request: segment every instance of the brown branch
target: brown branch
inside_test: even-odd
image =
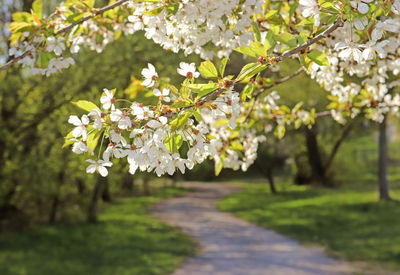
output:
[[[325,38],[331,33],[338,28],[343,26],[343,20],[339,17],[334,23],[323,32],[315,37],[310,39],[305,43],[291,50],[289,50],[274,59],[275,62],[278,63],[291,56],[306,49],[313,44],[316,43],[322,39]],[[225,88],[219,88],[198,101],[197,104],[192,105],[184,107],[179,110],[175,112],[171,112],[166,115],[167,117],[171,117],[177,114],[181,111],[187,110],[202,105],[208,101],[216,97],[226,90]],[[289,80],[299,74],[300,74],[303,69],[301,68],[292,75],[287,77],[287,79],[282,79],[282,82],[272,84],[265,88],[269,88],[273,85],[279,84]],[[235,81],[231,84],[234,85],[238,83]],[[331,113],[326,114],[321,114],[322,117]]]
[[[339,138],[335,143],[331,151],[328,159],[324,166],[324,169],[328,170],[332,163],[339,149],[339,148],[343,142],[350,133],[353,128],[354,122],[353,120],[352,122],[348,123],[343,130]]]
[[[256,100],[264,91],[268,90],[290,80],[304,71],[303,66],[296,71],[296,72],[292,74],[277,80],[273,82],[273,84],[267,86],[262,88],[260,91],[253,96]],[[256,101],[254,101],[250,109],[245,118],[245,122],[248,119],[251,114],[252,110],[253,111],[255,104]]]
[[[304,68],[302,67],[300,67],[297,71],[292,74],[282,78],[275,81],[271,84],[262,88],[259,92],[254,95],[253,96],[253,97],[258,98],[261,94],[267,90],[271,89],[272,88],[290,80],[304,71]]]
[[[280,62],[286,58],[287,58],[299,52],[306,50],[308,47],[322,39],[325,38],[331,33],[338,28],[343,26],[343,22],[341,18],[340,17],[335,21],[336,22],[329,27],[325,30],[325,31],[318,35],[313,38],[307,40],[307,42],[302,45],[295,48],[287,51],[281,55],[275,58],[275,62],[279,63]]]
[[[80,24],[90,19],[107,11],[117,7],[123,4],[129,0],[120,0],[108,6],[106,6],[100,9],[98,9],[92,14],[84,17],[80,20],[65,27],[56,32],[56,35],[58,35],[66,32],[70,30],[75,26]],[[26,51],[21,55],[10,60],[5,64],[0,67],[0,71],[6,70],[20,60],[27,56],[31,53],[31,50],[27,50],[29,51]]]

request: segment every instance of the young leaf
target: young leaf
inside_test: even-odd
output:
[[[225,157],[226,156],[222,155],[220,160],[219,162],[215,164],[215,174],[217,177],[220,173],[223,167],[223,162],[225,158]]]
[[[256,40],[256,41],[261,42],[261,36],[259,28],[257,22],[253,22],[252,24],[253,28],[254,36]]]
[[[280,139],[282,139],[284,137],[286,129],[285,128],[283,125],[278,125],[275,130],[274,132],[275,136],[276,136]]]
[[[268,31],[268,32],[265,39],[264,44],[265,51],[269,51],[271,49],[275,46],[276,42],[274,39],[274,35],[272,31]]]
[[[74,138],[73,133],[72,135],[73,131],[72,129],[68,134],[64,137],[65,141],[62,147],[63,148],[72,144],[76,142],[72,140],[70,140]]]
[[[199,71],[204,78],[216,78],[218,77],[218,73],[216,68],[214,64],[211,61],[207,60],[208,61],[201,62],[201,64],[198,69],[199,69]]]
[[[99,133],[98,135],[98,130],[96,129],[89,134],[86,142],[88,147],[93,151],[94,151],[98,143],[99,139],[101,135]]]
[[[220,76],[223,77],[224,77],[225,70],[228,59],[227,57],[223,59],[222,58],[221,63],[219,67]]]
[[[250,49],[259,56],[266,56],[266,51],[264,47],[265,46],[261,44],[261,43],[257,41],[253,41],[251,45]]]
[[[297,46],[297,41],[295,37],[291,34],[286,32],[274,36],[274,39],[282,43],[287,45],[292,48]]]
[[[243,67],[241,71],[237,77],[237,81],[240,82],[248,82],[250,79],[252,77],[258,73],[264,70],[267,66],[268,65],[264,65],[257,63],[249,63]]]
[[[321,66],[330,66],[330,64],[325,54],[319,51],[314,50],[307,54],[308,57],[317,64]]]
[[[99,107],[98,107],[93,103],[89,101],[83,100],[78,100],[80,101],[73,102],[71,103],[86,111],[91,112],[95,109],[101,110],[100,109]]]
[[[251,47],[244,46],[240,47],[239,47],[234,50],[240,53],[254,57],[257,57],[256,53],[253,52],[250,48]]]
[[[42,19],[43,16],[42,11],[42,0],[35,0],[32,4],[32,8],[33,12],[37,15],[39,19]]]

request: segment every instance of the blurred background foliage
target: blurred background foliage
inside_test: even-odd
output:
[[[139,101],[145,100],[146,90],[140,86],[141,69],[149,62],[155,65],[160,75],[172,77],[171,82],[176,84],[183,79],[175,73],[181,59],[187,62],[199,62],[198,57],[178,55],[165,51],[139,34],[121,38],[113,43],[101,54],[85,51],[75,57],[77,65],[52,77],[32,76],[16,67],[0,73],[0,180],[0,229],[10,229],[23,228],[30,225],[60,222],[79,222],[86,218],[90,221],[96,221],[97,202],[110,200],[111,196],[135,191],[134,181],[140,179],[145,193],[148,193],[148,182],[152,176],[141,174],[129,176],[125,162],[118,163],[112,168],[108,180],[84,173],[84,157],[72,154],[68,148],[61,149],[66,134],[69,130],[67,119],[70,114],[80,114],[79,110],[70,103],[75,100],[86,99],[98,102],[103,88],[117,88],[117,97],[134,98]],[[376,142],[376,125],[358,119],[346,125],[340,125],[328,118],[320,118],[312,129],[304,128],[294,131],[289,131],[284,139],[278,141],[272,135],[259,151],[260,156],[247,173],[224,170],[219,179],[259,177],[265,177],[268,181],[272,192],[276,191],[274,176],[289,177],[297,184],[311,184],[333,187],[341,183],[349,183],[348,179],[374,179],[376,172],[377,149]],[[282,98],[281,103],[293,106],[300,100],[306,109],[315,108],[320,112],[327,105],[326,92],[302,73],[291,81],[276,87]],[[0,0],[2,5],[2,58],[6,59],[7,45],[3,43],[7,38],[6,23],[13,11],[30,9],[31,1],[16,1]],[[212,162],[208,161],[184,175],[177,175],[171,180],[215,180]],[[228,73],[236,73],[245,62],[239,54],[232,54]],[[290,75],[299,65],[290,59],[274,77]],[[59,1],[44,1],[47,10],[51,11]],[[397,179],[397,169],[394,165],[390,171],[390,179]],[[397,164],[396,149],[390,151],[392,164]],[[393,124],[391,137],[395,137],[397,132]],[[395,142],[390,145],[397,149]]]
[[[378,140],[377,125],[359,118],[342,126],[327,117],[319,119],[312,129],[289,130],[282,141],[268,135],[267,141],[259,149],[259,157],[246,173],[224,169],[217,179],[214,175],[214,163],[207,161],[183,175],[158,179],[149,174],[130,175],[125,161],[115,162],[107,179],[85,173],[85,156],[74,155],[69,148],[62,149],[64,137],[70,130],[67,120],[70,114],[83,114],[70,102],[81,99],[98,102],[103,88],[117,88],[117,97],[134,98],[138,101],[148,101],[147,91],[140,86],[141,70],[149,62],[155,65],[160,76],[169,76],[172,83],[177,84],[183,79],[175,73],[180,61],[199,63],[199,57],[178,55],[165,51],[139,33],[129,37],[123,37],[111,44],[101,54],[85,51],[74,57],[77,65],[52,77],[32,76],[16,67],[0,73],[0,231],[4,231],[0,239],[0,274],[42,274],[98,274],[102,263],[115,263],[108,269],[120,268],[120,274],[164,274],[171,271],[184,257],[194,253],[194,240],[146,216],[148,206],[159,199],[188,191],[173,187],[181,180],[210,181],[242,180],[263,183],[237,197],[229,198],[221,204],[222,208],[234,212],[236,208],[249,210],[239,215],[263,225],[270,226],[285,233],[304,239],[324,230],[318,221],[313,220],[295,234],[289,230],[296,221],[292,220],[282,229],[277,225],[284,215],[293,218],[292,209],[274,210],[273,220],[266,214],[268,202],[297,199],[290,190],[301,190],[314,196],[330,194],[315,187],[344,188],[336,197],[346,196],[348,190],[372,190],[377,178]],[[303,74],[275,88],[282,97],[281,103],[293,106],[299,101],[304,102],[304,108],[322,111],[328,103],[325,91]],[[0,61],[7,61],[7,24],[13,11],[30,9],[32,0],[0,0]],[[389,179],[392,185],[400,180],[398,122],[390,118],[388,133],[389,139]],[[312,208],[317,219],[326,219],[326,228],[335,228],[330,223],[337,225],[335,216],[330,219],[328,214],[334,202],[328,208],[318,205]],[[135,245],[127,255],[135,255],[135,261],[125,258],[115,262],[121,253],[113,253],[115,247],[124,248],[127,241]],[[238,54],[232,54],[228,74],[235,74],[246,61]],[[293,73],[299,65],[290,59],[274,77],[279,78]],[[52,11],[59,0],[44,1],[47,11]],[[98,221],[98,207],[104,211],[96,225],[84,223]],[[39,265],[44,254],[48,260],[45,267]],[[303,208],[298,207],[299,215],[308,215]],[[333,247],[338,239],[330,239],[326,241]],[[24,235],[11,232],[28,229]],[[399,255],[393,252],[390,259],[395,259]],[[103,234],[110,235],[103,244]],[[251,216],[253,209],[260,216]],[[331,201],[341,202],[333,195]],[[48,224],[58,224],[52,227],[42,226]],[[273,198],[271,193],[282,193]],[[292,185],[310,185],[304,188]]]

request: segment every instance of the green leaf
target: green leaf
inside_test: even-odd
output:
[[[274,35],[272,31],[268,31],[268,32],[265,39],[264,44],[265,51],[269,51],[271,49],[275,46],[276,42],[274,38]]]
[[[180,147],[182,146],[183,142],[183,137],[179,134],[172,134],[174,135],[169,134],[167,138],[165,139],[164,143],[166,147],[170,152],[174,153],[178,153]]]
[[[297,40],[292,34],[285,32],[286,33],[277,34],[279,35],[274,35],[274,39],[282,43],[287,45],[292,48],[297,46]]]
[[[267,13],[264,17],[265,19],[269,19],[275,16],[278,12],[277,8],[276,10],[271,10],[267,12]]]
[[[159,14],[164,10],[165,6],[161,6],[159,7],[154,9],[150,11],[147,11],[143,12],[143,14],[151,16],[155,16]]]
[[[181,101],[173,103],[170,107],[173,108],[181,108],[186,107],[191,105],[191,103],[187,101]]]
[[[12,33],[28,31],[30,29],[32,29],[33,25],[32,23],[20,22],[13,22],[9,24],[9,29]]]
[[[217,89],[218,89],[218,84],[211,82],[210,83],[204,84],[191,84],[187,85],[187,87],[196,92],[198,92],[198,98],[200,98],[208,94]]]
[[[178,115],[173,121],[171,121],[170,125],[171,125],[173,130],[177,130],[184,126],[189,118],[192,114],[192,112],[186,112],[186,113]]]
[[[224,77],[225,70],[228,59],[228,57],[227,57],[223,59],[222,58],[221,63],[219,67],[219,70],[221,77]]]
[[[256,53],[253,52],[250,48],[251,47],[244,46],[240,47],[239,47],[234,50],[240,53],[254,57],[257,57]]]
[[[98,143],[99,139],[101,135],[97,129],[96,129],[89,134],[86,142],[88,147],[93,151],[94,151]]]
[[[323,66],[330,66],[330,64],[325,54],[319,51],[314,50],[307,54],[307,55],[309,58],[317,64]]]
[[[213,125],[216,127],[222,126],[225,125],[229,123],[229,120],[227,119],[220,119]]]
[[[220,87],[215,83],[211,83],[207,84],[202,88],[198,94],[198,98],[201,98],[205,96],[218,89]]]
[[[12,14],[13,21],[16,22],[32,22],[32,15],[30,13],[24,12],[16,12]]]
[[[259,28],[257,22],[252,21],[254,22],[252,24],[253,28],[254,36],[256,40],[256,41],[261,42],[261,36]]]
[[[266,56],[266,51],[263,44],[262,44],[258,41],[253,41],[251,45],[250,49],[259,56]]]
[[[217,177],[220,173],[223,167],[223,162],[225,158],[225,157],[223,154],[219,162],[216,164],[215,169],[215,174]]]
[[[54,56],[54,54],[50,52],[46,52],[40,51],[39,54],[37,61],[37,65],[41,68],[47,68],[49,64],[49,62]]]
[[[42,11],[42,0],[35,0],[32,4],[32,9],[35,14],[40,18],[38,19],[42,19],[43,16]]]
[[[243,67],[236,80],[239,82],[248,82],[253,76],[267,68],[267,65],[263,65],[258,63],[249,63]]]
[[[195,118],[198,122],[202,121],[202,119],[203,119],[199,110],[197,108],[193,113],[193,114]]]
[[[77,141],[70,140],[73,138],[74,138],[72,134],[73,132],[73,130],[72,130],[64,137],[65,141],[62,147],[62,148],[66,148],[65,147],[70,145],[76,142]]]
[[[244,149],[243,145],[239,142],[235,141],[233,142],[232,142],[230,147],[234,150],[243,151]]]
[[[243,95],[242,101],[245,101],[246,98],[251,98],[252,93],[254,89],[254,84],[249,82],[245,87],[242,92],[242,97]]]
[[[216,68],[214,64],[211,61],[207,60],[208,61],[201,62],[201,64],[198,69],[199,69],[199,71],[204,78],[216,78],[218,77],[218,73]]]
[[[100,109],[99,107],[98,107],[93,103],[89,101],[83,100],[79,100],[71,103],[86,111],[91,112],[95,109],[101,110]]]
[[[285,128],[283,125],[278,125],[275,130],[274,132],[275,136],[276,136],[280,139],[282,139],[284,137],[286,129]]]

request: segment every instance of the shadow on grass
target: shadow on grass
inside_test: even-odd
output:
[[[320,189],[309,189],[305,188],[301,190],[297,187],[292,187],[286,192],[276,195],[271,195],[264,186],[250,185],[244,191],[225,198],[219,202],[220,209],[231,212],[240,217],[295,238],[305,243],[312,243],[322,244],[332,255],[345,255],[348,259],[372,262],[385,262],[396,268],[400,268],[400,213],[400,203],[395,201],[387,202],[377,202],[376,190],[358,187],[354,189],[348,188],[328,190]],[[400,194],[396,189],[394,194]]]
[[[0,237],[0,274],[107,274],[167,274],[173,271],[183,258],[194,253],[195,244],[191,238],[147,215],[147,208],[161,197],[167,197],[181,192],[173,191],[161,194],[157,197],[129,198],[122,199],[105,207],[100,216],[100,220],[97,224],[63,225],[52,227],[43,227],[34,231],[18,233],[3,233]]]

